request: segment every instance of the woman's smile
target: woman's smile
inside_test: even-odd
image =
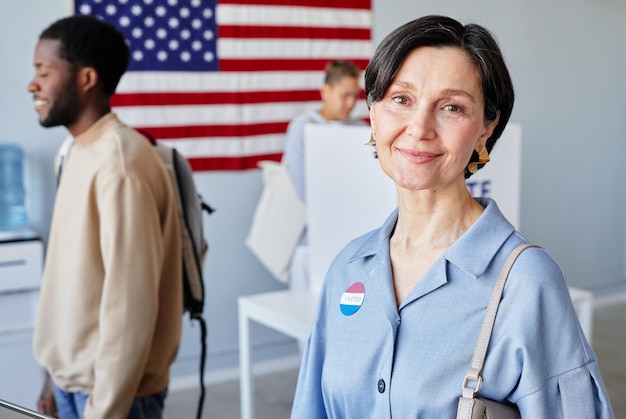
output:
[[[424,164],[429,163],[442,155],[441,153],[426,152],[422,151],[418,151],[407,148],[397,148],[398,152],[405,158],[409,161],[413,163],[420,164]]]

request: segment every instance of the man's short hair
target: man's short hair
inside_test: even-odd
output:
[[[78,15],[60,19],[53,23],[40,34],[40,39],[60,40],[60,53],[61,57],[77,68],[86,67],[94,67],[102,84],[103,92],[109,97],[113,94],[122,76],[128,67],[129,59],[129,50],[124,37],[114,26],[94,17]]]
[[[325,70],[325,84],[333,85],[341,81],[344,77],[348,77],[352,78],[359,79],[360,75],[360,71],[358,67],[351,62],[343,60],[338,60],[327,63]]]

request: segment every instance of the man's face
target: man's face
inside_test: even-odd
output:
[[[59,40],[47,39],[40,39],[35,49],[34,60],[35,74],[27,89],[32,93],[36,111],[39,115],[39,121],[42,126],[46,127],[63,126],[68,127],[78,120],[80,105],[76,83],[76,71],[66,60],[61,57],[59,52],[61,44]]]
[[[325,83],[322,88],[321,93],[323,104],[324,115],[327,120],[345,120],[349,119],[351,113],[359,98],[360,90],[358,79],[355,77],[345,76],[333,84]]]

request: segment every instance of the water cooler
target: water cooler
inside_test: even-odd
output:
[[[23,177],[23,153],[19,145],[0,143],[0,399],[32,409],[36,407],[36,402],[43,383],[43,372],[33,359],[32,350],[32,338],[43,263],[43,243],[36,233],[28,228]]]

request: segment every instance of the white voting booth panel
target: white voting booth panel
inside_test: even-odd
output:
[[[332,260],[347,243],[367,232],[381,226],[388,216],[397,206],[396,190],[393,182],[382,170],[378,161],[374,156],[374,147],[366,145],[371,133],[370,127],[352,127],[348,126],[330,127],[323,125],[310,125],[305,128],[305,154],[306,174],[305,179],[307,200],[306,204],[309,248],[311,289],[316,292],[320,291],[324,278]]]
[[[307,217],[309,245],[311,288],[309,291],[280,291],[240,297],[238,301],[239,311],[241,419],[254,419],[254,393],[252,385],[252,372],[249,321],[253,320],[297,339],[307,339],[315,314],[319,292],[328,268],[337,253],[351,240],[381,225],[397,205],[395,186],[382,170],[374,155],[374,147],[365,145],[370,135],[370,127],[309,125],[305,128]],[[519,229],[519,220],[521,172],[521,126],[509,124],[491,154],[492,160],[481,170],[467,181],[471,195],[494,198],[507,218]],[[591,339],[591,294],[581,290],[572,290],[572,296],[587,337]]]

